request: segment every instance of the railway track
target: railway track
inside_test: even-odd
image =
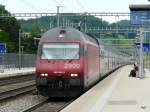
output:
[[[28,108],[28,109],[23,110],[22,112],[42,112],[40,111],[45,112],[59,112],[60,111],[72,102],[74,100],[70,99],[69,100],[67,99],[68,100],[64,99],[66,100],[62,99],[64,100],[56,99],[52,99],[54,100],[48,99],[44,101],[37,104],[33,106]]]
[[[0,78],[0,86],[2,86],[15,83],[23,82],[24,81],[35,80],[35,74],[27,74],[29,75],[24,75],[12,76],[8,77]]]
[[[11,98],[15,96],[20,95],[25,93],[30,92],[36,89],[35,82],[35,77],[33,73],[33,75],[31,74],[27,75],[13,76],[2,78],[0,78],[0,101],[2,101],[6,99]]]
[[[40,102],[22,111],[23,112],[31,112],[41,107],[45,104],[48,103],[48,99],[45,100]]]
[[[0,101],[2,101],[6,99],[11,98],[15,96],[23,94],[29,92],[34,91],[36,88],[34,83],[30,84],[28,84],[21,86],[23,85],[19,86],[21,84],[22,84],[24,83],[20,83],[16,84],[13,84],[9,85],[8,89],[5,85],[5,88],[4,86],[0,87]]]

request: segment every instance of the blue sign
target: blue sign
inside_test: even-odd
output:
[[[131,12],[130,18],[131,24],[138,25],[145,25],[150,24],[150,11],[131,11]]]
[[[8,52],[7,51],[6,44],[0,43],[0,54],[4,54]]]
[[[149,52],[150,50],[150,44],[148,43],[143,43],[143,51],[145,52]],[[136,48],[140,49],[140,43],[137,43],[135,44]]]

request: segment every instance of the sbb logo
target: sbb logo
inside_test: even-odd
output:
[[[80,64],[70,63],[66,63],[64,66],[65,69],[72,68],[80,68]]]

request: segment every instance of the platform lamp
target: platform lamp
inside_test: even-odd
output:
[[[24,46],[21,46],[21,67],[22,69],[23,61],[23,52]]]

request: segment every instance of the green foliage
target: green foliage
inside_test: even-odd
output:
[[[77,15],[73,16],[68,16],[67,14],[63,14],[61,15],[60,16],[60,26],[68,26],[66,25],[70,24],[74,26],[77,26],[80,22],[81,24],[82,30],[84,31],[85,25],[85,23],[87,28],[101,27],[105,28],[109,26],[109,23],[98,18],[93,16],[75,16]],[[32,27],[31,27],[34,23],[38,23],[38,24],[42,30],[43,29],[45,31],[46,31],[50,28],[52,27],[56,27],[57,25],[57,16],[46,16],[48,17],[43,17],[34,19],[24,20],[20,20],[21,28],[24,30],[22,31],[29,32],[30,32]]]
[[[41,30],[40,26],[36,23],[33,23],[31,28],[31,32],[30,30],[31,37],[37,37],[41,34]]]
[[[35,54],[37,49],[37,45],[34,44],[34,39],[31,37],[27,37],[29,38],[22,38],[22,44],[24,47],[24,53]]]
[[[18,33],[20,26],[19,22],[13,17],[9,18],[2,18],[4,17],[0,18],[0,28],[2,31],[0,33],[0,43],[6,43],[7,47],[8,47],[8,51],[11,52],[16,52],[18,51],[17,47],[18,48],[17,46],[18,44],[17,45],[18,39]],[[10,14],[5,8],[5,6],[1,5],[0,6],[0,12],[4,14]]]
[[[9,41],[6,42],[7,46],[8,52],[14,53],[14,51],[17,51],[16,47],[14,45],[16,44],[13,42],[7,42]]]
[[[133,47],[134,43],[134,41],[130,39],[126,39],[128,38],[124,35],[118,34],[119,35],[115,35],[115,37],[111,36],[107,36],[107,37],[106,41],[104,38],[104,42],[108,44],[114,45],[120,52],[124,52],[129,54],[132,55],[132,53],[136,51],[136,48]]]
[[[8,36],[9,38],[9,33],[5,31],[0,31],[0,42],[3,43],[9,40],[9,39]],[[5,38],[4,39],[4,37],[5,37]]]

